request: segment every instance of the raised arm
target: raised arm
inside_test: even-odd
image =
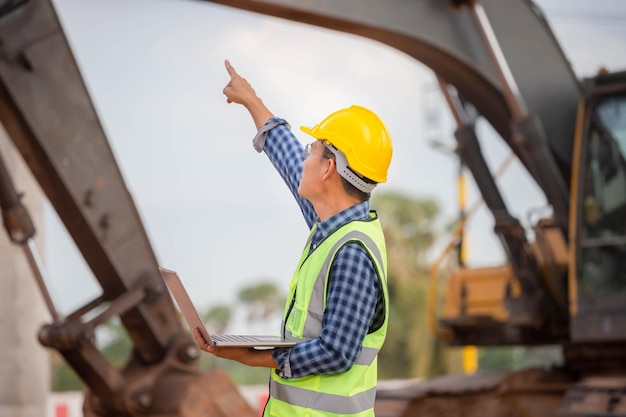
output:
[[[261,128],[267,120],[273,117],[272,112],[266,107],[261,99],[257,96],[255,91],[247,81],[247,80],[239,75],[229,61],[225,60],[226,69],[231,78],[228,84],[224,87],[223,92],[226,97],[228,103],[235,103],[243,105],[249,112],[256,126],[257,130]]]

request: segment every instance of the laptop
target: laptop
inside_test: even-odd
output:
[[[223,335],[209,334],[180,279],[176,272],[165,268],[159,267],[161,274],[167,286],[174,298],[188,325],[191,329],[198,328],[206,341],[210,344],[221,347],[247,347],[262,348],[289,347],[295,345],[296,341],[288,341],[278,336],[261,335],[257,336],[247,335]]]

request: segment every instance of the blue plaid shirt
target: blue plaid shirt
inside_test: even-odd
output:
[[[296,378],[310,375],[339,373],[350,369],[361,351],[363,340],[374,319],[380,320],[384,312],[382,308],[382,292],[374,265],[365,250],[359,244],[348,244],[339,250],[331,266],[326,304],[326,308],[323,314],[321,336],[315,339],[302,342],[289,349],[274,349],[273,356],[280,367],[280,376],[287,378]],[[317,223],[317,227],[311,241],[310,251],[315,249],[323,240],[339,227],[353,220],[369,218],[369,202],[366,201],[355,205],[322,222],[318,222],[318,217],[309,201],[299,196],[297,191],[303,168],[303,147],[291,131],[286,121],[278,118],[271,118],[259,131],[254,141],[255,148],[259,151],[263,150],[282,177],[298,203],[309,228]]]

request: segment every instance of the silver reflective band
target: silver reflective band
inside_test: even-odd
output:
[[[362,179],[351,170],[348,166],[347,160],[344,154],[339,150],[332,145],[327,143],[323,144],[335,155],[336,159],[337,172],[345,179],[351,184],[359,190],[365,193],[369,194],[376,187],[377,183],[368,183]]]
[[[354,230],[349,232],[336,242],[330,251],[322,266],[314,284],[308,311],[303,331],[303,339],[311,339],[317,337],[321,334],[322,320],[322,316],[324,309],[326,275],[327,275],[334,255],[338,249],[348,242],[353,241],[362,241],[375,258],[379,265],[383,266],[383,259],[378,247],[372,239],[364,233],[359,231]]]
[[[355,362],[355,364],[362,365],[370,365],[376,357],[379,351],[379,349],[373,348],[363,347],[361,352],[359,356],[357,358]]]
[[[278,383],[272,379],[270,383],[270,395],[292,405],[338,414],[353,414],[365,411],[373,408],[376,394],[376,387],[349,397],[345,397],[338,395],[325,393],[321,393]]]

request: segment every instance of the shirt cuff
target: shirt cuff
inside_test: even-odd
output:
[[[292,349],[286,348],[277,348],[272,351],[272,355],[274,359],[279,366],[278,375],[284,378],[290,378],[292,374],[289,359],[289,354]]]
[[[270,118],[259,130],[253,139],[253,145],[256,151],[260,153],[262,152],[264,147],[267,134],[270,130],[277,126],[282,125],[286,125],[288,129],[291,129],[290,125],[284,119],[276,118]]]

